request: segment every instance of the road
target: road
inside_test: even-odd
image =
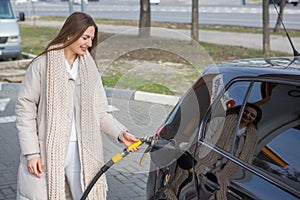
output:
[[[250,4],[245,6],[238,4],[223,4],[217,5],[205,4],[206,0],[203,4],[199,3],[199,21],[201,25],[227,25],[253,27],[262,27],[262,6],[257,4]],[[93,17],[107,19],[132,20],[138,20],[140,8],[138,1],[133,1],[129,0],[123,1],[109,1],[103,0],[98,2],[89,2],[85,9],[87,13],[91,14]],[[176,1],[173,3],[169,1],[161,1],[160,5],[151,5],[151,20],[154,22],[191,23],[191,5],[185,1]],[[24,11],[27,16],[37,15],[40,16],[61,16],[65,17],[69,15],[69,6],[68,2],[63,2],[59,1],[53,2],[37,2],[14,5],[16,12]],[[284,20],[286,28],[296,30],[300,30],[300,20],[298,20],[300,12],[299,6],[287,5],[284,12]],[[270,27],[274,27],[277,19],[277,14],[273,5],[270,5]],[[73,10],[76,11],[81,11],[81,5],[74,5]]]

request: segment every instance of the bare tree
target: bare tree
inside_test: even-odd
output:
[[[140,0],[140,12],[139,29],[139,36],[142,37],[149,37],[150,35],[151,17],[150,0]]]
[[[278,32],[281,26],[281,21],[283,18],[284,8],[286,4],[286,0],[280,0],[280,8],[279,15],[278,15],[276,24],[274,28],[274,32]]]
[[[269,0],[263,0],[263,5],[262,3],[263,9],[262,7],[263,11],[263,50],[264,56],[265,56],[269,57],[270,53],[270,40],[269,23]]]
[[[191,32],[191,36],[192,40],[191,43],[194,44],[198,44],[199,38],[199,10],[198,8],[199,4],[198,0],[192,0],[192,15]]]

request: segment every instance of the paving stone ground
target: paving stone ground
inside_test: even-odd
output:
[[[146,199],[146,185],[149,163],[149,156],[143,165],[139,167],[139,161],[146,146],[142,146],[139,152],[131,154],[109,169],[106,174],[109,188],[108,191],[108,200],[119,200],[133,199],[142,200]],[[113,98],[108,101],[119,110],[113,112],[114,117],[124,124],[131,132],[137,136],[148,135],[153,135],[156,130],[166,117],[172,108],[173,107],[137,101]],[[13,200],[16,196],[16,179],[19,160],[19,147],[16,128],[14,120],[3,120],[0,123],[0,195],[0,200]],[[16,91],[10,88],[10,91],[0,90],[0,99],[9,97],[11,99],[4,111],[0,111],[0,118],[4,119],[6,116],[14,116],[14,108]],[[117,144],[105,135],[104,139],[105,161],[107,161],[115,154],[123,150],[122,144]],[[8,118],[11,119],[15,119],[12,117]]]

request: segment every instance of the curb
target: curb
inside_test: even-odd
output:
[[[0,82],[0,91],[5,91],[14,90],[18,90],[19,88],[19,83],[14,83]]]
[[[136,91],[134,96],[134,100],[146,102],[155,103],[164,105],[175,106],[180,99],[180,98],[176,96],[166,95],[151,93],[144,92],[140,91]]]
[[[26,69],[26,67],[31,60],[35,57],[36,57],[36,55],[30,54],[29,54],[22,52],[23,59],[19,60],[5,61],[1,61],[0,64],[0,68],[1,70],[6,69]]]
[[[105,88],[106,96],[109,98],[117,98],[131,100],[146,102],[151,103],[164,105],[171,106],[175,106],[180,99],[180,97],[169,95],[165,95],[161,94],[151,93],[140,91],[127,90],[123,89],[109,88]],[[17,90],[19,87],[20,83],[12,83],[0,82],[0,91]]]
[[[105,88],[106,93],[107,97],[112,98],[118,98],[130,100],[140,101],[145,102],[158,104],[171,106],[175,106],[180,99],[180,97],[169,95],[165,95],[161,94],[151,93],[140,91],[135,91],[122,89],[110,88]]]

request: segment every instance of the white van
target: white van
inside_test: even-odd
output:
[[[7,58],[17,59],[21,57],[22,48],[21,47],[21,43],[20,32],[18,22],[18,20],[22,21],[26,20],[25,19],[25,16],[23,12],[20,12],[19,15],[18,19],[16,17],[11,4],[10,0],[0,0],[0,59],[9,59]]]

